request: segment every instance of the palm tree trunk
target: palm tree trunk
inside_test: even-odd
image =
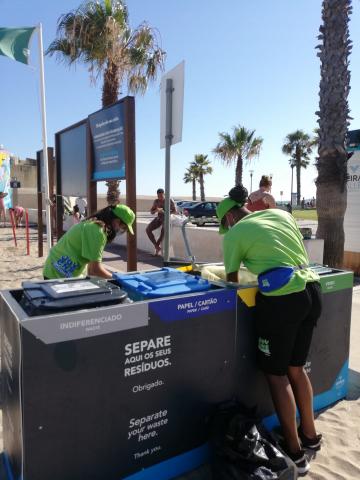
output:
[[[345,238],[343,224],[347,201],[347,194],[346,189],[341,192],[338,184],[328,182],[326,183],[321,183],[317,185],[317,196],[316,203],[318,215],[318,227],[316,237],[324,240],[324,264],[333,267],[341,267],[343,262],[344,240]]]
[[[117,101],[118,97],[119,85],[120,80],[119,77],[119,71],[117,66],[113,62],[108,62],[107,67],[104,73],[102,93],[102,106],[104,107],[108,106]]]
[[[291,194],[290,205],[293,206],[293,175],[294,165],[291,165]]]
[[[192,182],[192,200],[195,201],[196,199],[196,179],[193,179]]]
[[[242,184],[243,165],[242,155],[238,155],[237,160],[236,166],[235,181],[235,185],[239,185]]]
[[[102,106],[104,107],[108,106],[117,101],[118,97],[119,83],[118,67],[114,64],[109,61],[107,67],[104,73],[104,77],[102,93]],[[119,188],[120,184],[120,180],[110,180],[106,182],[107,189],[107,201],[108,205],[114,205],[120,202],[120,190]]]
[[[300,161],[302,160],[297,160],[296,169],[297,190],[297,205],[299,206],[301,203],[301,177],[300,179],[301,173],[301,166]]]
[[[200,192],[200,197],[202,202],[205,201],[204,181],[204,178],[202,173],[201,172],[199,176]]]
[[[318,177],[316,181],[317,191],[317,197],[318,225],[317,238],[324,238],[324,263],[332,267],[341,266],[343,261],[344,241],[343,221],[346,209],[347,201],[346,179],[347,175],[345,141],[349,116],[348,96],[350,87],[349,55],[352,47],[349,35],[349,20],[352,9],[351,0],[323,0],[322,17],[323,22],[320,28],[320,34],[319,56],[321,64],[320,97],[318,116],[319,130],[319,141],[317,165]]]

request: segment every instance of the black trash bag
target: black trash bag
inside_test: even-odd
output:
[[[297,478],[297,471],[292,461],[281,452],[271,441],[271,437],[254,414],[254,409],[247,409],[239,405],[233,404],[221,408],[214,417],[212,443],[214,454],[214,460],[212,464],[213,480],[293,480]]]

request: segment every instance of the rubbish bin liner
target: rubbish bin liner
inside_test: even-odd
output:
[[[251,411],[242,407],[240,413],[236,413],[236,408],[232,407],[228,410],[220,410],[215,418],[213,439],[214,459],[212,465],[213,478],[220,480],[295,480],[297,476],[297,470],[293,462],[277,448],[270,435],[253,415]]]
[[[225,267],[222,265],[208,265],[199,265],[198,268],[200,269],[202,277],[210,281],[226,281],[226,276]],[[241,267],[238,272],[239,284],[244,286],[246,285],[257,286],[257,275],[253,274],[245,267]]]

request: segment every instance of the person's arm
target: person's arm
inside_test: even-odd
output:
[[[276,203],[275,199],[271,194],[267,194],[264,200],[265,200],[265,202],[269,207],[270,208],[276,208]]]
[[[101,262],[90,262],[88,265],[88,275],[93,276],[109,279],[112,278],[112,274],[106,269],[103,267]]]
[[[230,282],[238,283],[239,281],[238,275],[238,271],[234,271],[236,272],[231,272],[226,275],[227,281]]]
[[[225,236],[223,242],[224,266],[225,266],[226,276],[227,281],[237,283],[239,283],[238,272],[241,264],[245,257],[245,256],[242,250],[241,239],[241,231],[230,230]]]
[[[157,203],[156,199],[153,203],[152,208],[151,206],[150,212],[151,214],[155,214],[158,210]]]

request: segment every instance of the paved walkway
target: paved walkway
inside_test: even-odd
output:
[[[103,262],[110,270],[123,272],[127,272],[127,251],[126,247],[114,244],[111,244],[107,246],[103,256]],[[147,252],[137,250],[137,270],[140,271],[149,270],[163,267],[163,258],[159,256],[155,256]]]

